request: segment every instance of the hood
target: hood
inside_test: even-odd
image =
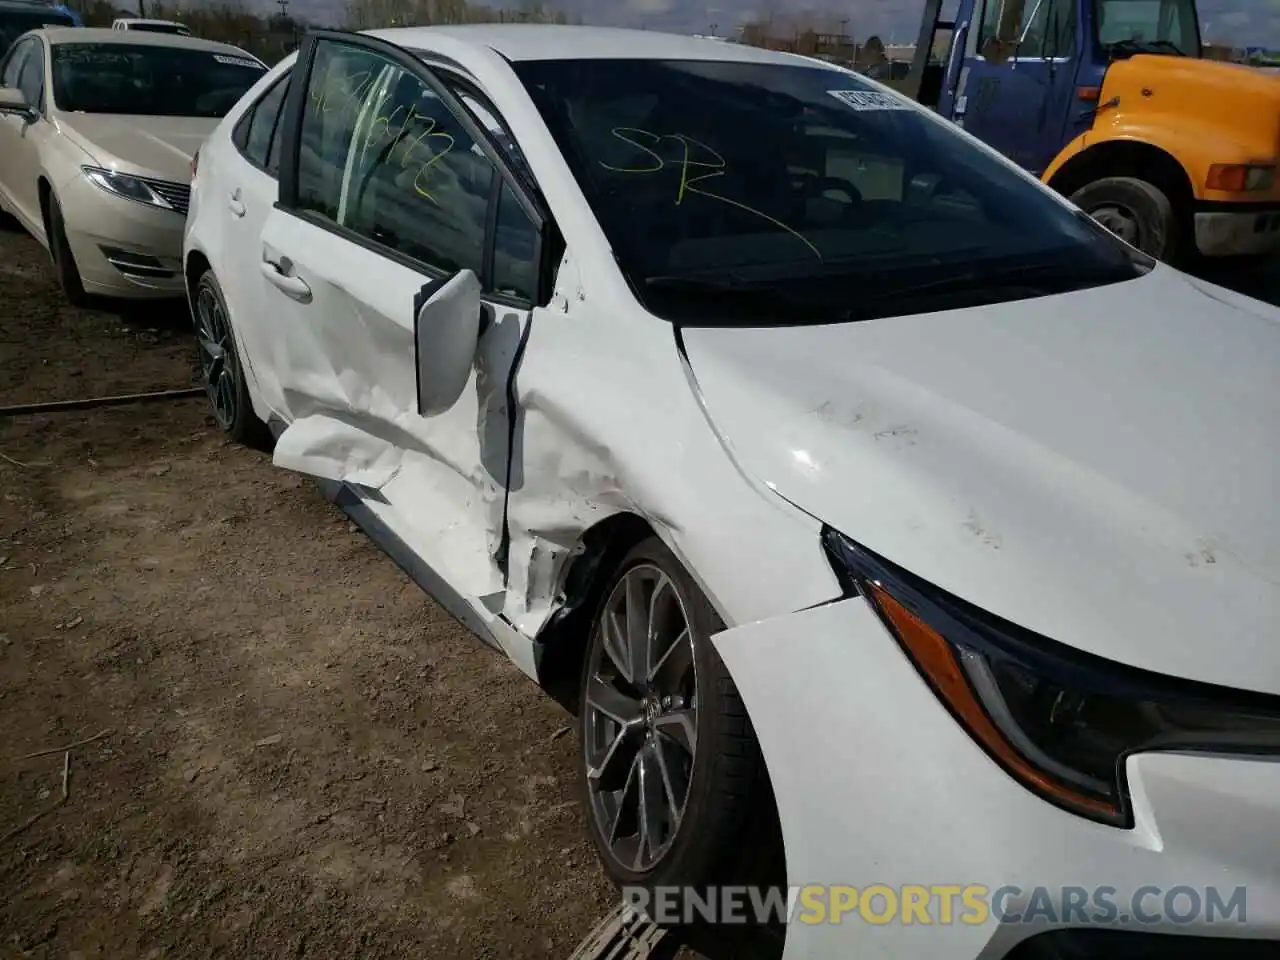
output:
[[[1113,62],[1106,70],[1101,97],[1104,102],[1117,100],[1122,109],[1100,113],[1094,130],[1118,132],[1136,123],[1144,127],[1138,134],[1147,138],[1177,136],[1180,130],[1196,130],[1190,137],[1216,161],[1252,159],[1264,160],[1274,157],[1280,138],[1280,78],[1246,65],[1185,57],[1142,54]]]
[[[1115,72],[1122,76],[1132,73],[1150,81],[1204,89],[1228,91],[1235,96],[1258,96],[1280,102],[1280,82],[1275,75],[1265,70],[1242,64],[1198,58],[1147,54],[1139,54],[1113,63],[1108,67],[1108,74]]]
[[[767,329],[685,329],[682,334],[692,373],[714,426],[743,469],[804,510],[914,574],[999,616],[1077,648],[1129,665],[1242,689],[1280,693],[1280,482],[1276,450],[1280,422],[1280,310],[1160,267],[1139,280],[1057,296],[955,311],[837,325]]]
[[[1187,56],[1167,56],[1155,54],[1137,54],[1111,64],[1107,69],[1107,76],[1121,79],[1138,78],[1155,93],[1161,93],[1153,84],[1158,83],[1190,92],[1200,91],[1204,97],[1218,91],[1230,92],[1234,96],[1261,96],[1264,100],[1280,101],[1280,79],[1265,70],[1223,60],[1205,60]]]
[[[216,118],[132,116],[72,113],[59,117],[62,128],[102,166],[130,173],[183,183],[189,182],[191,158],[220,121]]]

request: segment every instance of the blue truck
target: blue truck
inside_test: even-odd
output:
[[[14,40],[27,31],[43,26],[83,26],[83,21],[77,13],[67,6],[31,0],[0,0],[0,56],[4,55]]]
[[[1182,264],[1201,259],[1269,256],[1280,246],[1280,78],[1246,66],[1204,59],[1196,0],[960,0],[953,19],[942,19],[942,0],[927,0],[913,64],[904,89],[1059,191],[1125,239],[1159,259]]]

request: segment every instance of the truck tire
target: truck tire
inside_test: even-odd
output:
[[[1108,177],[1089,183],[1071,195],[1070,200],[1122,239],[1151,256],[1168,263],[1175,263],[1180,253],[1180,224],[1174,207],[1166,193],[1148,181],[1130,177]]]

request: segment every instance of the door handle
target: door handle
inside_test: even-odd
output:
[[[228,209],[237,218],[245,216],[246,208],[241,199],[241,191],[237,189],[228,195],[227,202]]]
[[[292,299],[305,303],[310,302],[312,294],[309,285],[302,279],[291,274],[292,264],[283,258],[278,262],[263,258],[261,265],[262,273],[271,283]]]

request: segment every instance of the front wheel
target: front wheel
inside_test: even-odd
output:
[[[1182,227],[1172,202],[1164,191],[1147,181],[1130,177],[1108,177],[1089,183],[1071,195],[1071,201],[1122,239],[1151,256],[1168,263],[1176,263],[1180,253]]]
[[[591,835],[608,875],[618,885],[704,887],[718,883],[733,863],[764,778],[760,750],[738,691],[709,638],[723,627],[713,608],[668,548],[652,537],[633,548],[614,575],[594,621],[582,675],[580,725],[584,790]]]
[[[50,193],[48,200],[48,219],[49,247],[59,285],[69,303],[77,307],[87,307],[92,305],[92,299],[86,292],[66,234],[64,217],[58,200]]]

